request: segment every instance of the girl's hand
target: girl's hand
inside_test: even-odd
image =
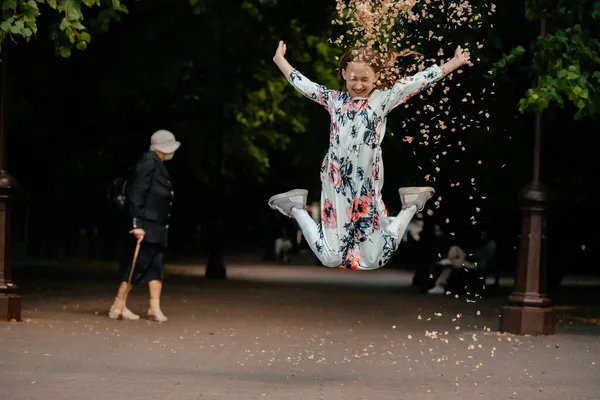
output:
[[[461,46],[458,46],[455,52],[455,59],[457,59],[461,64],[462,65],[466,65],[464,64],[471,66],[473,65],[470,60],[470,53],[467,49],[462,49]]]
[[[283,41],[279,41],[279,44],[274,57],[274,60],[280,58],[284,58],[285,56],[286,50],[286,46],[284,42]]]

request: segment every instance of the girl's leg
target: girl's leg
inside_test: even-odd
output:
[[[316,223],[305,209],[293,207],[291,210],[291,214],[298,224],[299,225],[306,240],[311,249],[322,264],[328,267],[337,267],[341,265],[342,261],[341,257],[336,252],[331,249],[325,241],[322,232],[322,227]]]
[[[269,207],[280,212],[287,217],[293,217],[298,223],[307,242],[312,250],[319,259],[323,265],[330,267],[337,267],[341,265],[342,259],[338,254],[329,247],[325,241],[321,226],[316,223],[305,209],[308,192],[302,189],[296,189],[291,191],[273,196],[268,201]]]
[[[392,257],[398,246],[410,222],[416,213],[416,206],[412,206],[401,211],[396,218],[391,218],[381,215],[382,226],[380,230],[374,231],[366,241],[360,244],[358,252],[353,252],[352,256],[356,261],[349,260],[349,263],[359,265],[359,269],[370,270],[380,268],[387,264]]]
[[[389,224],[386,228],[386,231],[390,234],[399,242],[403,237],[410,222],[413,218],[417,211],[417,207],[414,205],[402,210]]]
[[[397,217],[390,221],[388,225],[383,229],[382,236],[384,242],[379,260],[372,266],[376,266],[380,267],[388,263],[403,237],[410,222],[417,212],[423,210],[426,203],[435,193],[434,189],[430,187],[408,187],[399,189],[399,192],[402,204],[402,210]],[[379,219],[384,220],[383,216]]]

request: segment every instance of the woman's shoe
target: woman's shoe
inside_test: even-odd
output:
[[[116,306],[111,306],[108,315],[110,319],[119,319],[119,318],[121,315],[121,309],[114,307]]]
[[[133,313],[133,312],[126,308],[123,312],[118,308],[114,307],[113,305],[109,311],[108,315],[110,319],[136,320],[140,319],[139,315]]]
[[[158,322],[166,322],[168,319],[162,312],[161,310],[155,311],[148,309],[148,315],[149,319]]]
[[[139,320],[140,316],[136,314],[129,310],[130,309],[124,308],[126,309],[122,312],[121,317],[124,320]]]

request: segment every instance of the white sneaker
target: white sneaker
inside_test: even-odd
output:
[[[166,322],[168,319],[162,312],[161,310],[155,311],[148,309],[148,315],[149,319],[158,322]]]
[[[426,293],[431,294],[438,295],[445,294],[446,292],[445,288],[441,286],[435,286],[435,287],[431,289]]]
[[[432,198],[435,191],[432,187],[406,187],[404,188],[400,188],[399,192],[402,204],[402,209],[406,209],[411,207],[413,205],[417,207],[417,212],[421,212],[424,208],[426,202],[431,198]]]
[[[290,218],[292,217],[291,213],[293,208],[304,209],[306,206],[308,191],[301,189],[295,189],[290,191],[273,196],[268,200],[268,204],[271,209],[278,210],[284,215]]]

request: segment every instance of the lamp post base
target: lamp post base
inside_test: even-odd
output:
[[[21,321],[21,297],[17,295],[13,294],[0,294],[0,320],[7,321]]]
[[[502,311],[501,322],[501,331],[521,335],[530,335],[534,336],[545,335],[553,335],[555,332],[556,317],[554,311],[550,308],[543,308],[524,306],[505,306]]]

